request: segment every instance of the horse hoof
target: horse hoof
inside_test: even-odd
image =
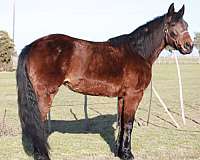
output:
[[[132,157],[128,156],[130,157],[124,156],[120,157],[121,160],[134,160],[134,159],[133,155]]]
[[[34,156],[34,160],[50,160],[50,158],[48,156],[42,155],[38,153],[35,153]]]
[[[122,160],[134,160],[134,156],[129,156],[126,155],[119,158]]]
[[[130,152],[118,152],[118,155],[117,156],[122,160],[134,160],[134,158],[133,154],[129,151]]]

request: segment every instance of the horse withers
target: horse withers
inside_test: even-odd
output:
[[[116,151],[115,155],[124,160],[133,160],[134,157],[131,151],[131,134],[136,111],[141,100],[144,92],[151,80],[152,65],[164,48],[169,45],[178,50],[183,54],[187,54],[192,53],[193,43],[187,30],[188,24],[183,20],[184,10],[184,6],[177,12],[174,11],[174,3],[169,8],[167,13],[141,26],[131,33],[112,38],[104,42],[93,42],[70,37],[66,35],[56,34],[43,37],[26,46],[19,56],[16,79],[17,77],[18,100],[19,114],[22,131],[22,138],[25,151],[37,160],[50,160],[49,147],[44,128],[44,122],[50,109],[53,99],[61,85],[66,85],[72,90],[86,95],[118,97],[118,117],[119,131],[116,143]]]

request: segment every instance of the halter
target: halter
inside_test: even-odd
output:
[[[165,39],[167,39],[167,35],[172,39],[175,41],[177,41],[169,34],[168,30],[169,32],[167,24],[165,24],[164,27]],[[190,33],[186,30],[182,32],[181,31],[180,36],[181,36],[187,33],[188,34]]]
[[[184,35],[186,33],[190,34],[189,33],[187,30],[184,31],[179,34]]]
[[[168,26],[166,23],[164,26],[164,33],[165,33],[164,37],[166,42],[169,43],[169,36],[174,42],[176,47],[178,43],[176,39],[174,39],[169,33]]]
[[[176,39],[172,37],[169,33],[168,26],[166,23],[164,26],[164,30],[165,36],[164,35],[165,39],[165,40],[168,44],[169,42],[169,38],[173,40],[175,44],[175,48],[176,47],[178,46],[178,42],[179,38]],[[190,33],[186,30],[182,32],[179,34],[181,36],[187,33],[188,34]]]

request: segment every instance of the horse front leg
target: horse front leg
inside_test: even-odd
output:
[[[143,94],[143,90],[142,92],[134,93],[127,94],[124,98],[124,103],[123,101],[122,106],[120,118],[120,127],[118,135],[117,144],[118,142],[117,149],[117,156],[121,158],[123,160],[133,160],[134,158],[134,157],[131,151],[131,136],[133,125],[134,120],[135,118],[135,114],[138,107],[140,101],[141,101]]]

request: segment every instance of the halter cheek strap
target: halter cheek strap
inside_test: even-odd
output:
[[[172,37],[169,33],[169,31],[167,25],[165,23],[164,30],[165,36],[165,40],[168,44],[169,42],[169,38],[167,37],[170,37],[175,43],[176,46],[178,44],[177,40]]]
[[[166,23],[164,26],[164,33],[166,34],[168,32],[168,28]]]

